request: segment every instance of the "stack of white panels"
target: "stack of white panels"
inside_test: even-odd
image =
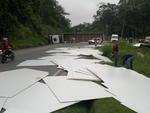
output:
[[[50,54],[56,56],[59,54],[60,55],[72,55],[76,56],[81,55],[92,55],[96,58],[106,62],[113,62],[111,60],[106,57],[102,56],[102,52],[98,51],[99,50],[94,50],[90,48],[81,48],[75,49],[77,48],[68,49],[62,48],[58,48],[55,50],[51,50],[46,52],[46,53],[50,53],[57,52],[56,54]],[[67,52],[65,53],[60,53],[62,52]]]
[[[48,73],[47,72],[39,71],[30,69],[22,68],[24,69],[19,69],[10,71],[2,72],[0,74],[0,97],[12,97],[24,90],[35,83],[48,75]]]
[[[116,99],[117,99],[123,103],[121,104],[123,104],[136,111],[140,113],[148,113],[150,112],[149,107],[150,109],[150,97],[149,99],[150,91],[150,87],[149,89],[150,83],[150,79],[134,71],[123,68],[117,68],[105,65],[97,65],[96,68],[91,67],[93,66],[89,66],[89,70],[90,69],[96,73],[97,73],[97,75],[103,79],[105,85],[109,88],[108,90],[114,94],[116,95]]]
[[[8,100],[4,107],[6,109],[6,113],[49,113],[65,107],[73,104],[77,102],[60,103],[55,96],[45,84],[41,83],[37,83],[31,87],[27,89],[23,92],[19,94],[12,98],[8,99]]]

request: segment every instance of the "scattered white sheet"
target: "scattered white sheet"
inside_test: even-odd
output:
[[[70,69],[70,67],[73,71],[84,70],[85,70],[88,65],[90,65],[94,64],[98,62],[100,62],[100,60],[90,59],[71,59],[67,58],[69,59],[58,59],[54,60],[55,63],[60,66],[69,71]],[[86,71],[87,73],[87,70]]]
[[[18,93],[22,91],[32,85],[36,82],[45,77],[48,75],[48,72],[41,71],[29,69],[23,68],[24,69],[11,70],[13,71],[0,72],[0,97],[10,97],[14,96]]]
[[[51,66],[56,65],[49,60],[28,60],[26,61],[25,61],[21,63],[18,65],[16,66]]]
[[[112,97],[112,95],[110,93],[106,92],[104,88],[101,86],[93,82],[89,81],[70,80],[66,80],[66,76],[56,76],[54,77],[48,77],[44,78],[44,80],[49,87],[55,94],[61,103],[62,102],[71,102],[85,100],[95,99],[108,97]]]
[[[0,112],[6,100],[6,98],[0,98]]]
[[[31,87],[27,89],[21,93],[12,98],[8,99],[8,100],[4,107],[6,109],[6,113],[48,113],[53,112],[60,109],[71,105],[77,102],[61,103],[59,102],[55,96],[50,90],[47,85],[46,85],[42,83],[36,83]],[[23,112],[26,111],[28,112]],[[7,110],[8,108],[8,112]]]
[[[70,60],[75,59],[80,57],[76,56],[72,56],[62,55],[58,55],[58,54],[54,56],[49,56],[38,58],[40,59],[52,61],[59,61],[66,60]]]
[[[141,45],[141,43],[136,43],[132,45],[135,47],[140,47]]]
[[[69,71],[67,75],[67,79],[74,80],[84,80],[97,81],[101,81],[99,78],[91,74],[85,74],[80,72],[70,71]]]
[[[149,99],[150,91],[150,87],[149,89],[150,83],[150,79],[134,71],[123,68],[116,68],[111,66],[103,65],[96,65],[94,66],[98,68],[93,68],[93,66],[90,66],[89,69],[90,69],[96,73],[97,73],[98,76],[103,80],[105,85],[109,88],[108,90],[117,96],[116,100],[117,99],[123,103],[123,104],[136,111],[136,112],[143,113],[149,113],[150,111],[150,97]]]
[[[36,113],[33,111],[29,111],[25,109],[11,109],[13,108],[9,109],[9,108],[3,113]],[[38,111],[37,113],[39,113]]]
[[[82,55],[92,55],[96,58],[106,62],[113,62],[111,60],[106,57],[102,56],[102,52],[101,52],[98,50],[97,50],[90,48],[73,48],[69,49],[61,48],[60,49],[58,48],[59,49],[47,51],[47,53],[58,52],[50,55],[52,55],[56,56],[71,55],[75,56]],[[62,52],[67,52],[65,53],[60,53]]]

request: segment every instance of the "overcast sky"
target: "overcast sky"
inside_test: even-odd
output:
[[[66,16],[71,20],[72,26],[77,25],[84,22],[89,22],[90,24],[93,20],[93,15],[97,13],[96,12],[98,9],[98,5],[100,2],[111,3],[115,3],[117,4],[119,0],[57,0],[61,6],[65,9],[66,12],[70,14],[69,16]]]

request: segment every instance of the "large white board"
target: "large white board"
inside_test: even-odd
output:
[[[0,72],[0,97],[11,97],[15,95],[23,90],[27,88],[44,77],[48,75],[48,72],[41,71],[29,69],[23,68],[24,69],[11,70],[13,71]]]
[[[53,112],[60,109],[73,104],[77,102],[61,103],[59,102],[55,96],[50,90],[47,85],[46,85],[42,83],[36,83],[36,84],[14,97],[9,99],[8,100],[4,107],[6,109],[6,113],[19,113],[20,110],[20,113],[48,113]]]
[[[0,110],[1,110],[6,100],[6,98],[0,98]]]
[[[80,72],[69,71],[67,75],[67,79],[74,80],[82,80],[95,81],[101,81],[99,78],[93,75],[89,74],[80,73]]]
[[[134,110],[140,113],[149,113],[150,111],[150,97],[149,99],[150,91],[150,87],[149,89],[150,83],[150,79],[134,71],[128,69],[122,68],[116,68],[111,66],[105,65],[92,65],[94,66],[89,66],[89,70],[90,69],[96,73],[97,73],[98,76],[103,80],[105,85],[109,88],[108,90],[117,96],[116,100],[117,99],[125,105]],[[96,68],[93,67],[95,66]]]
[[[44,78],[44,80],[49,87],[55,94],[61,103],[62,102],[71,102],[85,100],[96,99],[100,98],[111,97],[112,95],[105,91],[105,89],[101,86],[93,82],[89,81],[70,80],[66,80],[66,76],[57,76],[53,77],[48,77]]]

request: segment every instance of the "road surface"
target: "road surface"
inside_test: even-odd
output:
[[[56,48],[63,47],[74,47],[72,46],[80,47],[84,45],[87,45],[87,43],[78,43],[76,44],[61,44],[51,45],[39,47],[25,49],[17,50],[13,51],[15,52],[15,56],[16,56],[14,61],[13,62],[9,62],[4,64],[0,63],[0,72],[12,70],[20,68],[26,68],[35,69],[43,71],[45,71],[49,72],[50,75],[52,75],[58,71],[59,70],[55,67],[57,66],[40,66],[24,67],[17,67],[18,64],[26,60],[34,60],[41,57],[43,57],[49,55],[45,53],[45,51],[52,50]]]

